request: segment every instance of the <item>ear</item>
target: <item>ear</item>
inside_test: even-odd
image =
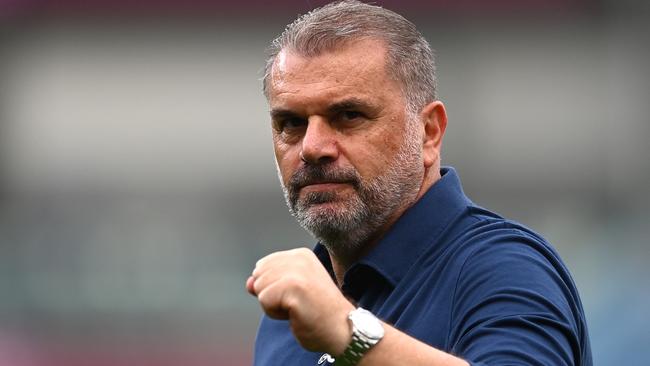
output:
[[[443,103],[439,101],[434,101],[424,107],[421,112],[421,117],[424,124],[423,149],[423,157],[425,169],[431,168],[435,164],[439,165],[440,161],[441,146],[447,123],[447,117],[445,108]]]

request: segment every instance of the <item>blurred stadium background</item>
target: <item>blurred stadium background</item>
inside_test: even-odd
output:
[[[251,363],[251,351],[260,311],[256,301],[245,292],[244,283],[256,260],[271,251],[314,244],[286,213],[273,162],[266,102],[259,91],[265,46],[292,19],[324,1],[248,1],[225,3],[205,1],[1,0],[0,5],[0,365],[24,366],[125,365],[246,365]],[[649,247],[650,227],[650,98],[650,7],[646,1],[585,0],[515,1],[376,1],[413,19],[438,52],[441,99],[447,104],[450,120],[443,153],[443,164],[456,166],[472,199],[543,233],[557,247],[572,270],[586,309],[596,365],[649,365],[650,323]]]

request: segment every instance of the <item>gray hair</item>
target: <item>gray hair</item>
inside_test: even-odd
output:
[[[332,3],[316,9],[300,17],[286,27],[283,33],[271,42],[262,85],[264,94],[268,99],[270,73],[276,57],[282,50],[287,49],[307,57],[317,56],[323,52],[333,50],[338,45],[353,40],[364,39],[375,39],[385,42],[387,49],[387,71],[401,86],[409,112],[416,113],[423,107],[437,98],[434,54],[427,41],[411,22],[400,15],[387,9],[353,0],[346,0]]]

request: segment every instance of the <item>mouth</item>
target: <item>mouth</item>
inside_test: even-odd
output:
[[[300,191],[305,193],[310,192],[319,192],[336,190],[347,187],[352,187],[352,182],[346,181],[324,181],[320,182],[311,182],[300,187]]]

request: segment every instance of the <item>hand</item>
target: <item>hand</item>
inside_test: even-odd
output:
[[[335,355],[342,354],[351,338],[351,331],[347,315],[355,307],[344,296],[313,252],[305,248],[273,253],[259,260],[252,274],[248,279],[246,285],[248,292],[257,297],[265,313],[271,318],[289,320],[291,329],[298,342],[306,349],[310,351],[326,352]]]

